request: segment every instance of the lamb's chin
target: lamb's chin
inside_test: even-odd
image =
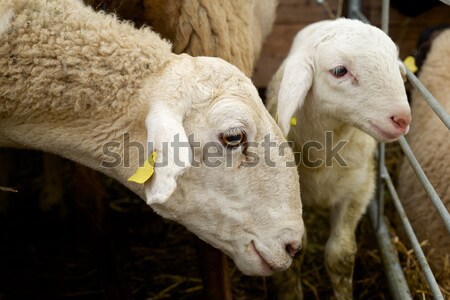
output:
[[[402,133],[394,132],[389,131],[381,128],[381,127],[371,124],[371,125],[368,129],[364,131],[371,136],[378,142],[383,143],[388,143],[393,142],[399,139],[402,135]]]

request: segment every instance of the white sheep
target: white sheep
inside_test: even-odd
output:
[[[215,1],[193,0],[170,0],[166,1],[154,0],[83,0],[94,8],[99,8],[115,13],[121,18],[134,21],[137,27],[143,24],[151,26],[153,30],[172,42],[174,51],[178,54],[185,53],[195,56],[212,56],[224,59],[241,69],[247,76],[251,76],[256,62],[259,56],[263,40],[269,33],[275,19],[277,0],[249,0],[245,1],[237,0]],[[57,177],[58,159],[49,155],[44,155],[44,170],[54,170],[46,173],[44,180],[52,182],[52,194],[42,193],[46,197],[41,197],[40,206],[46,210],[63,207],[60,198],[56,192],[53,178]],[[83,187],[90,189],[93,195],[95,189],[89,181]],[[207,286],[206,290],[218,290],[217,287]],[[79,172],[83,170],[79,165],[74,168]],[[211,266],[215,273],[219,265]],[[89,180],[95,179],[93,172]],[[44,185],[44,192],[48,185]],[[62,191],[62,185],[59,190]]]
[[[269,148],[260,143],[268,135],[276,144],[284,141],[283,135],[263,105],[252,82],[235,67],[221,59],[172,54],[169,44],[148,28],[136,29],[129,23],[118,21],[115,17],[95,12],[77,0],[0,0],[0,146],[42,150],[63,156],[113,177],[141,196],[158,213],[164,217],[181,223],[204,240],[228,254],[243,273],[251,275],[270,275],[274,271],[286,269],[300,246],[303,226],[297,170],[285,166],[294,158],[291,150],[277,146]],[[155,174],[143,185],[126,181],[143,161],[137,150],[129,152],[129,168],[122,163],[115,166],[105,167],[112,159],[119,160],[124,149],[123,136],[129,132],[131,140],[145,148],[146,153],[157,153]],[[212,145],[215,167],[210,166],[206,145]],[[258,157],[271,159],[272,164],[254,163]],[[180,147],[169,144],[178,142]]]
[[[408,135],[408,141],[416,157],[447,209],[450,210],[450,132],[422,98],[421,94],[415,89],[412,94],[412,111],[413,121],[411,131]],[[405,157],[400,169],[398,185],[400,198],[404,206],[407,215],[420,241],[429,240],[428,254],[428,258],[433,269],[439,273],[444,269],[445,260],[450,258],[450,237],[435,209]],[[450,77],[448,71],[450,67],[450,28],[435,37],[431,44],[431,48],[420,71],[419,79],[440,102],[446,110],[450,112]],[[450,287],[449,278],[442,277]],[[422,49],[426,48],[430,43],[428,41]],[[420,52],[423,57],[424,53]]]
[[[408,131],[411,118],[401,72],[405,70],[399,64],[397,47],[387,35],[377,28],[355,20],[339,19],[319,22],[308,26],[297,34],[290,52],[269,85],[268,92],[268,109],[274,116],[278,114],[279,124],[284,134],[294,141],[294,150],[302,152],[298,170],[300,175],[301,197],[304,204],[331,208],[331,231],[325,249],[325,263],[337,299],[352,299],[352,274],[356,249],[355,229],[374,192],[375,174],[373,157],[376,147],[376,140],[383,142],[393,141]],[[292,116],[298,121],[294,129],[290,125]]]

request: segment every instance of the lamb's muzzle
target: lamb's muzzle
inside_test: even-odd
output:
[[[407,134],[407,133],[409,129],[409,125],[412,119],[410,113],[404,113],[403,115],[399,114],[395,115],[392,116],[391,119],[395,124],[397,128],[399,128],[402,134]]]

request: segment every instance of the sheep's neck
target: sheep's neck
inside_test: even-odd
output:
[[[296,127],[291,130],[291,134],[297,145],[303,146],[309,142],[318,142],[322,145],[325,145],[327,132],[331,132],[334,142],[342,140],[349,140],[350,136],[355,132],[355,128],[335,118],[326,115],[318,109],[316,104],[314,103],[314,99],[306,99],[306,100],[302,108],[296,113],[297,123]]]
[[[130,139],[146,146],[145,119],[148,108],[147,99],[137,99],[144,80],[158,74],[172,58],[170,45],[148,29],[137,30],[127,23],[118,22],[114,17],[96,13],[78,1],[63,0],[59,1],[35,1],[33,5],[16,7],[15,16],[7,30],[0,37],[0,146],[31,148],[55,153],[103,172],[127,184],[126,178],[137,168],[138,161],[131,152],[130,167],[103,168],[101,163],[104,158],[103,147],[106,143],[115,143],[114,153],[123,153],[124,133],[131,132]]]
[[[127,182],[127,178],[131,176],[146,157],[146,143],[147,139],[145,125],[145,108],[143,107],[141,113],[133,115],[124,116],[119,113],[97,119],[79,117],[75,120],[49,122],[45,119],[31,121],[24,119],[12,119],[5,121],[0,121],[0,146],[4,146],[34,149],[56,154],[82,164],[116,179],[139,195],[143,197],[142,187]]]

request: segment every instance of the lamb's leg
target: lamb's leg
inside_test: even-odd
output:
[[[355,257],[357,249],[355,235],[355,231],[357,224],[367,205],[367,201],[356,199],[347,199],[350,201],[342,201],[337,203],[331,210],[331,222],[330,235],[325,248],[325,262],[335,295],[338,300],[348,300],[353,298],[352,280]]]

